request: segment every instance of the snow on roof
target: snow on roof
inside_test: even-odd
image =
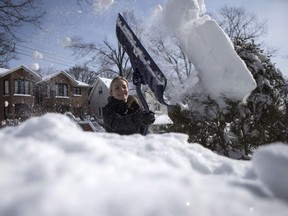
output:
[[[98,77],[109,89],[112,79],[101,77]]]
[[[37,78],[41,79],[41,76],[34,71],[23,65],[20,65],[20,66],[10,69],[1,68],[0,71],[0,77],[2,77],[9,74],[14,72],[22,68],[23,69],[28,72],[32,74],[34,76],[39,77]]]
[[[75,81],[75,79],[73,78],[68,74],[64,71],[60,71],[50,74],[44,76],[46,77],[43,77],[42,81],[47,81],[59,75],[60,74],[62,74],[66,76],[73,81]]]
[[[92,86],[86,83],[76,80],[77,84],[78,82],[77,86],[86,87],[92,87]]]
[[[0,77],[5,76],[3,75],[7,75],[5,74],[10,70],[5,68],[0,68]]]
[[[62,74],[69,78],[76,86],[83,87],[90,87],[92,86],[88,84],[77,80],[75,79],[69,74],[65,71],[61,71],[51,74],[47,75],[44,77],[43,77],[42,81],[47,81],[59,75],[60,74]]]

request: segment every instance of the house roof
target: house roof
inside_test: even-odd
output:
[[[50,80],[55,77],[61,74],[62,74],[71,80],[74,85],[78,87],[92,87],[92,86],[86,83],[79,81],[75,79],[65,71],[60,71],[52,74],[46,75],[48,76],[43,77],[42,81],[39,82],[44,82]]]
[[[9,69],[4,68],[0,68],[0,77],[4,76],[9,70]]]
[[[76,80],[77,84],[78,82],[77,86],[86,87],[92,87],[92,86],[86,83]]]
[[[98,77],[109,89],[112,79],[101,77]]]
[[[38,78],[39,79],[41,79],[41,76],[34,71],[23,65],[20,65],[20,66],[10,69],[1,68],[0,71],[0,77],[2,77],[14,72],[20,69],[22,69],[26,71],[32,75]]]

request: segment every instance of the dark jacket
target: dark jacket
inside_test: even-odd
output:
[[[139,105],[134,97],[130,96],[129,95],[128,101],[127,103],[121,100],[115,99],[114,97],[110,97],[109,96],[107,105],[103,108],[103,119],[104,127],[107,132],[117,133],[121,135],[126,135],[138,133],[142,133],[143,131],[143,126],[141,123],[141,115],[143,115],[143,111],[141,107]]]

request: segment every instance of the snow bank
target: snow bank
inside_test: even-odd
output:
[[[287,167],[288,163],[288,145],[281,144],[271,145],[261,149],[256,152],[253,158],[253,163],[257,174],[259,178],[274,195],[274,196],[279,197],[288,201],[288,188],[287,184],[288,180],[288,171]]]
[[[247,215],[251,214],[258,216],[272,215],[283,216],[287,214],[288,208],[287,203],[277,197],[284,198],[280,194],[273,196],[265,189],[268,184],[272,188],[278,188],[276,180],[263,185],[262,180],[274,175],[274,165],[288,164],[287,149],[277,146],[272,147],[278,152],[285,151],[279,159],[267,149],[255,154],[254,162],[238,161],[219,156],[197,144],[187,144],[187,135],[171,133],[159,135],[140,136],[142,135],[120,136],[115,134],[84,132],[73,122],[68,117],[58,114],[47,114],[42,117],[31,119],[16,127],[0,129],[0,215],[27,216],[89,215],[114,216],[175,215],[188,216],[195,215],[200,216]],[[254,171],[254,165],[258,175],[269,158],[273,158],[271,163],[267,162],[272,169],[264,175],[260,174],[259,180]],[[287,182],[288,177],[284,174],[282,183]],[[270,155],[266,160],[264,154]]]

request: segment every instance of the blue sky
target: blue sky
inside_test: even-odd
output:
[[[97,11],[91,6],[83,4],[81,9],[75,0],[50,0],[44,2],[43,7],[48,11],[47,15],[43,21],[43,29],[36,32],[34,28],[26,28],[22,35],[26,42],[20,44],[19,49],[19,60],[10,63],[10,67],[14,67],[23,64],[29,67],[34,63],[38,63],[42,67],[46,68],[51,67],[59,69],[65,69],[70,67],[75,63],[81,63],[81,59],[75,59],[71,56],[71,52],[62,46],[62,41],[67,37],[79,36],[88,41],[101,42],[105,37],[110,41],[115,40],[115,22],[117,13],[130,9],[137,11],[137,16],[145,17],[149,15],[154,9],[157,4],[164,5],[165,0],[115,0],[111,7],[107,11],[101,12]],[[278,54],[277,58],[272,59],[281,70],[284,75],[288,77],[288,46],[287,42],[288,34],[288,29],[284,27],[288,18],[288,0],[205,0],[206,7],[208,12],[216,13],[222,7],[226,5],[228,6],[243,7],[247,10],[256,13],[260,19],[267,19],[268,23],[268,36],[264,39],[268,46],[278,49]],[[43,54],[43,59],[38,59],[32,58],[32,53],[37,50]]]

